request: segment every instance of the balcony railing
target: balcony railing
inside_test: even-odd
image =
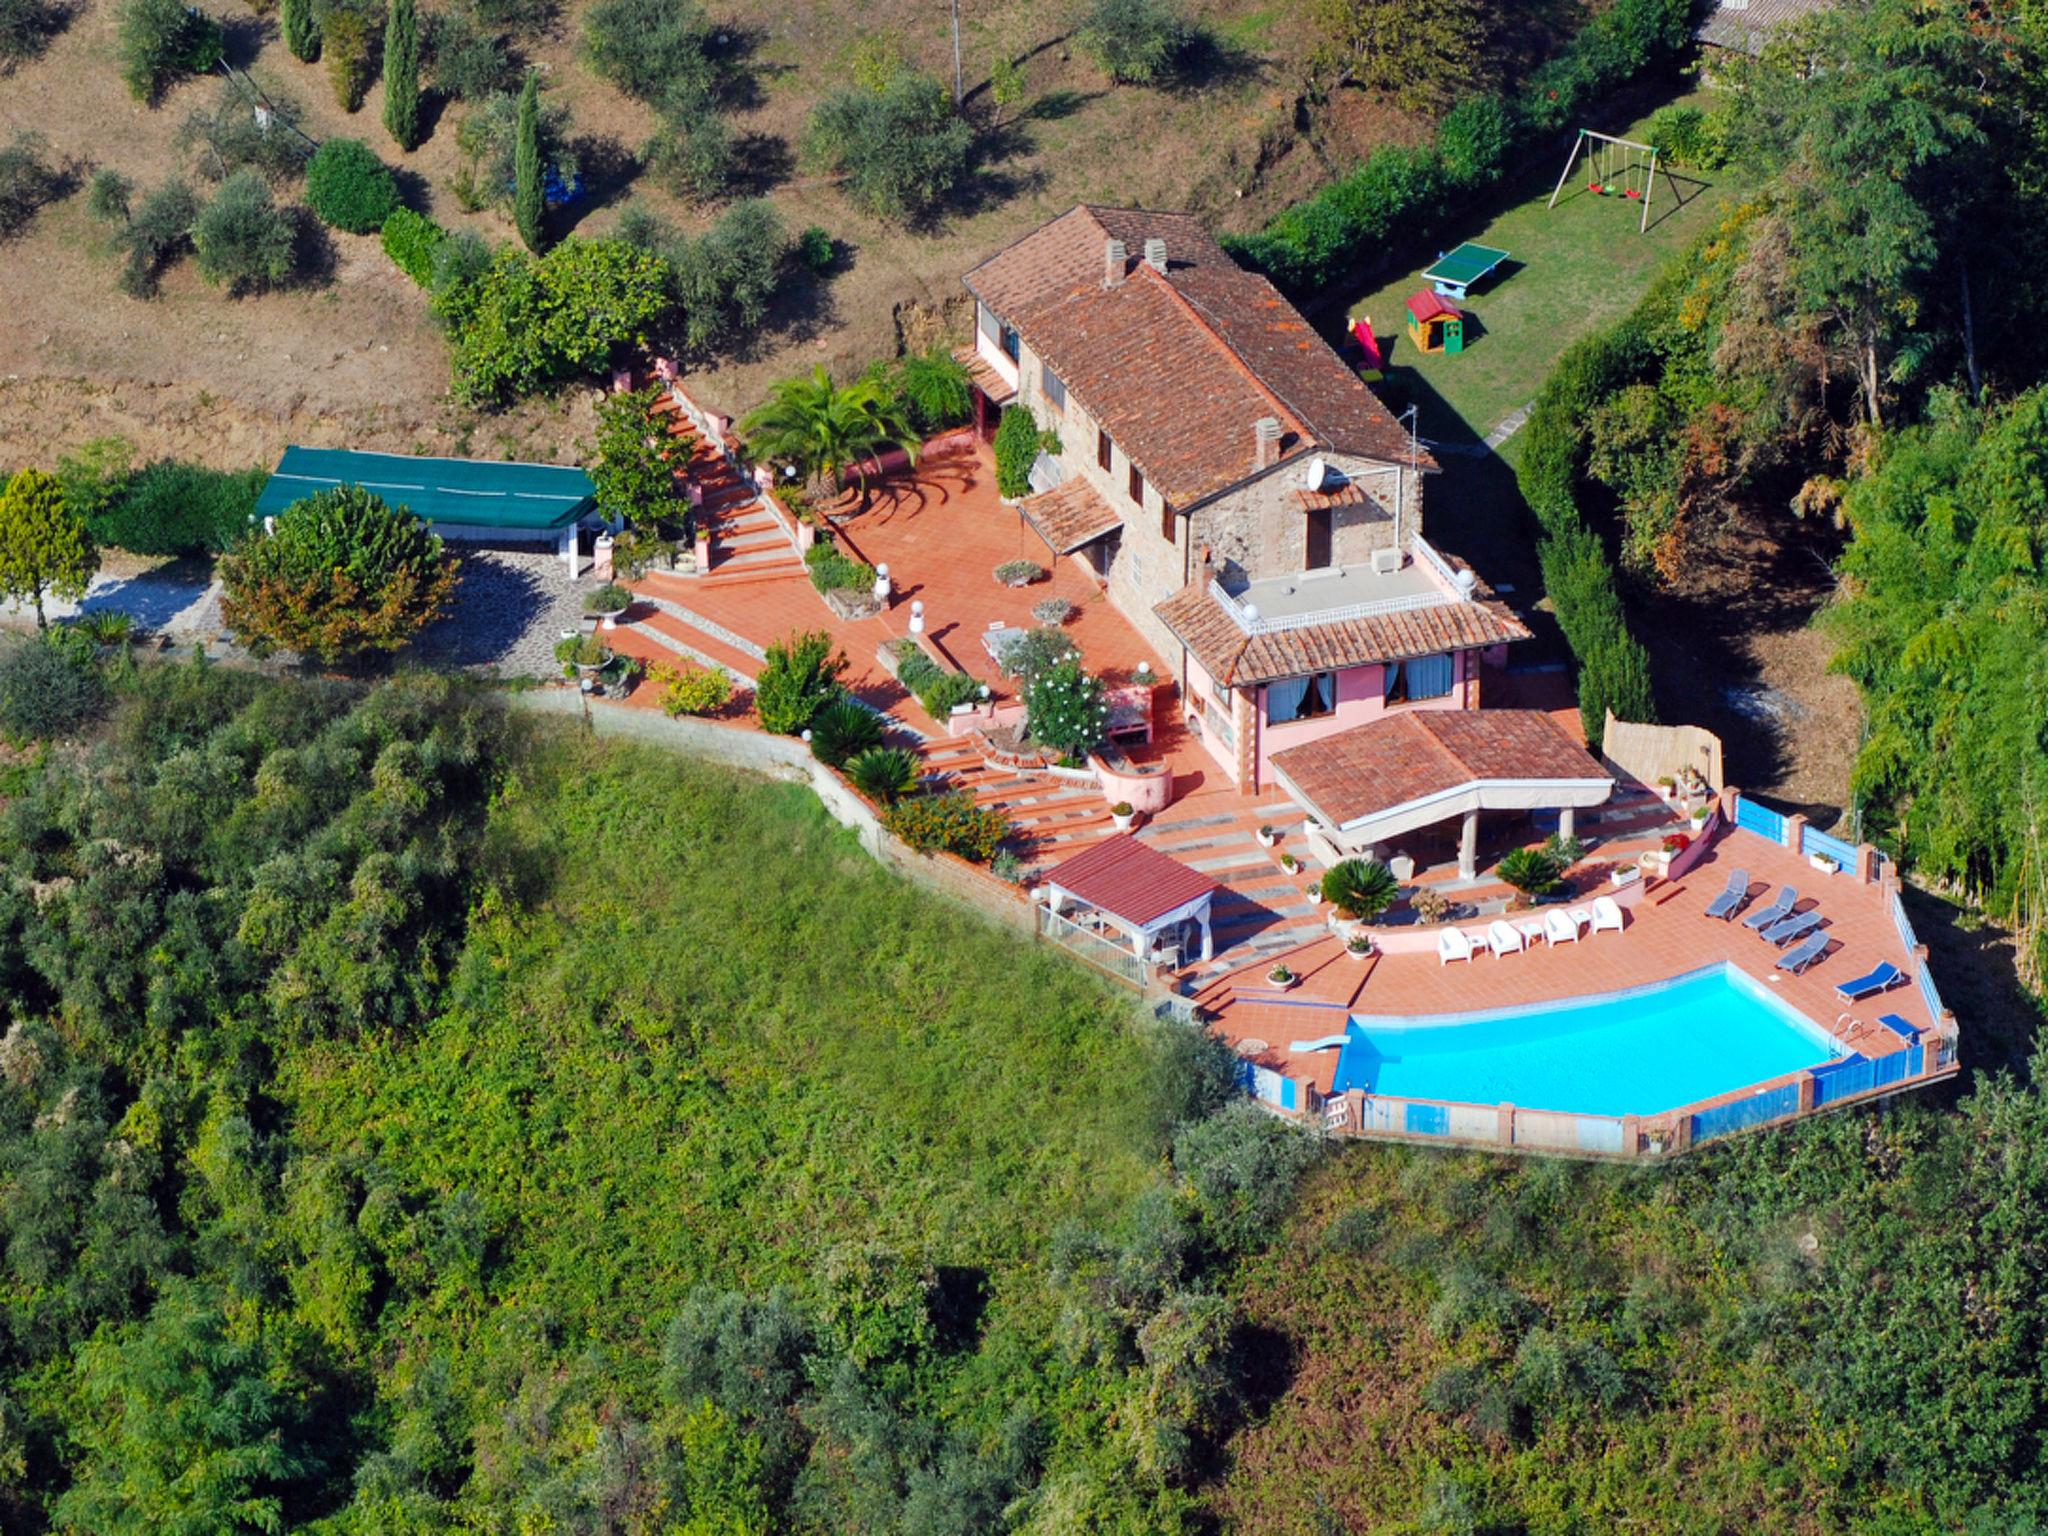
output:
[[[1418,536],[1412,541],[1415,554],[1444,584],[1443,589],[1335,606],[1289,615],[1250,614],[1244,601],[1231,595],[1218,581],[1212,581],[1211,595],[1246,635],[1264,635],[1334,623],[1341,623],[1471,601],[1471,595],[1460,588],[1458,574],[1440,554]]]

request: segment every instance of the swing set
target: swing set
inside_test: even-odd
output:
[[[1587,193],[1596,196],[1616,195],[1641,204],[1639,233],[1646,232],[1659,163],[1659,150],[1655,147],[1582,128],[1546,207],[1553,208],[1583,154]]]

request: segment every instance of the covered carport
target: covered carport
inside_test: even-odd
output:
[[[1270,761],[1275,779],[1305,811],[1341,857],[1361,855],[1410,831],[1460,819],[1459,875],[1467,880],[1476,877],[1479,821],[1482,812],[1558,811],[1560,835],[1573,836],[1575,811],[1605,803],[1615,781],[1575,737],[1542,710],[1415,710],[1387,716],[1275,754]]]

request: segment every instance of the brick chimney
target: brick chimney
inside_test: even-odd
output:
[[[1152,237],[1145,240],[1143,249],[1145,262],[1163,275],[1168,269],[1168,263],[1166,243],[1163,238]]]
[[[1103,284],[1105,288],[1117,288],[1124,282],[1126,274],[1127,251],[1124,242],[1110,238],[1106,244]]]
[[[1281,424],[1276,417],[1269,416],[1258,419],[1254,425],[1254,468],[1263,470],[1272,466],[1277,460],[1281,436]]]

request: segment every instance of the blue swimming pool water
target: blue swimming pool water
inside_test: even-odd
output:
[[[1613,1115],[1657,1113],[1816,1065],[1840,1053],[1826,1033],[1737,969],[1721,966],[1650,987],[1559,1004],[1420,1019],[1352,1016],[1336,1073],[1336,1087],[1395,1096]]]

